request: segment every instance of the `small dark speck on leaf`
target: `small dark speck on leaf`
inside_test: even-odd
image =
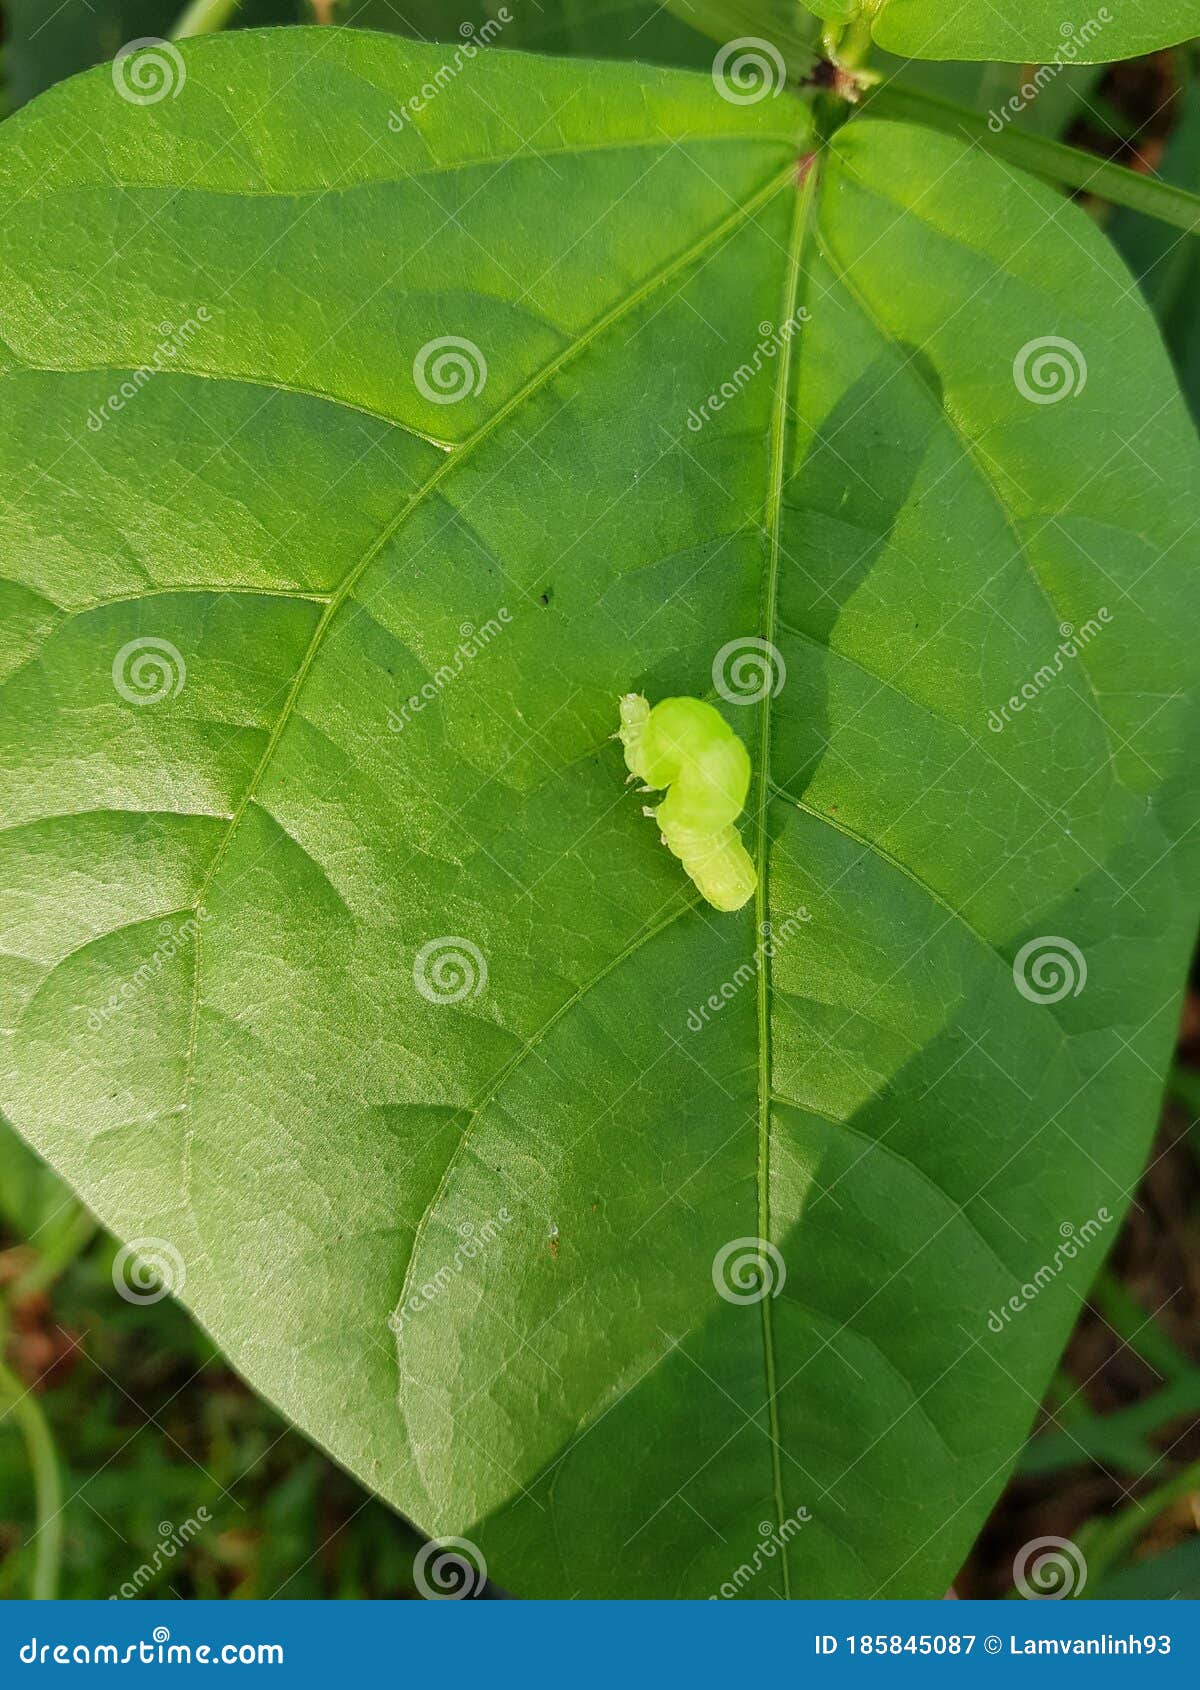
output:
[[[547,606],[551,599],[553,592],[553,588],[548,588],[539,595],[539,601],[543,606]]]

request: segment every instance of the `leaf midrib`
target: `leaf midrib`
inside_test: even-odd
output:
[[[765,935],[769,918],[767,816],[772,797],[770,774],[773,689],[769,686],[761,703],[758,754],[755,921],[755,949],[758,1044],[758,1117],[757,1184],[759,1239],[771,1241],[770,1177],[771,1075],[770,1000]],[[797,334],[788,334],[779,364],[772,409],[766,513],[767,561],[763,586],[761,624],[767,645],[773,648],[778,628],[778,591],[784,487],[786,483],[786,444],[793,355]],[[773,1297],[767,1294],[760,1301],[773,1490],[783,1550],[781,1564],[784,1599],[790,1598],[790,1575],[784,1528],[785,1512],[772,1307]],[[819,175],[818,160],[812,157],[803,184],[797,184],[784,282],[781,323],[792,324],[796,313],[805,242],[810,229]]]

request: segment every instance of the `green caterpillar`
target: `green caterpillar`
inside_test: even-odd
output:
[[[643,779],[646,789],[667,789],[667,796],[656,809],[647,807],[644,813],[658,821],[664,845],[676,855],[706,901],[721,911],[737,911],[751,898],[757,885],[757,873],[734,824],[745,803],[751,776],[751,762],[746,748],[714,707],[695,698],[668,698],[652,708],[642,695],[628,694],[620,698],[620,733],[630,777]]]

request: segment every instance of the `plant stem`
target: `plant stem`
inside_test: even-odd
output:
[[[0,1395],[12,1397],[11,1409],[23,1434],[34,1480],[37,1523],[35,1534],[36,1544],[31,1594],[34,1600],[53,1600],[57,1593],[62,1544],[62,1490],[58,1462],[52,1435],[36,1398],[0,1360]]]
[[[1200,196],[1048,138],[1017,129],[1011,125],[997,133],[982,115],[934,96],[907,90],[894,83],[868,94],[864,107],[880,117],[911,121],[979,143],[986,150],[1048,180],[1073,189],[1084,189],[1114,204],[1128,207],[1193,233],[1200,232]]]
[[[222,29],[239,4],[239,0],[191,0],[178,18],[171,32],[171,39],[176,41]]]

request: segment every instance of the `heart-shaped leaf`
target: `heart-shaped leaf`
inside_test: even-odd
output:
[[[1145,1154],[1190,934],[1197,812],[1185,732],[1194,672],[1196,446],[1149,315],[1101,236],[1075,207],[946,137],[855,119],[814,159],[803,108],[784,95],[741,104],[689,74],[482,53],[439,80],[445,54],[363,34],[288,29],[187,45],[153,103],[131,102],[107,68],[46,94],[0,132],[4,666],[0,1105],[117,1233],[164,1276],[253,1384],[426,1532],[470,1538],[503,1585],[525,1595],[930,1594],[943,1590],[1008,1469]],[[760,871],[758,901],[729,917],[700,904],[623,779],[618,694],[711,696],[751,748],[756,774],[743,831]]]

